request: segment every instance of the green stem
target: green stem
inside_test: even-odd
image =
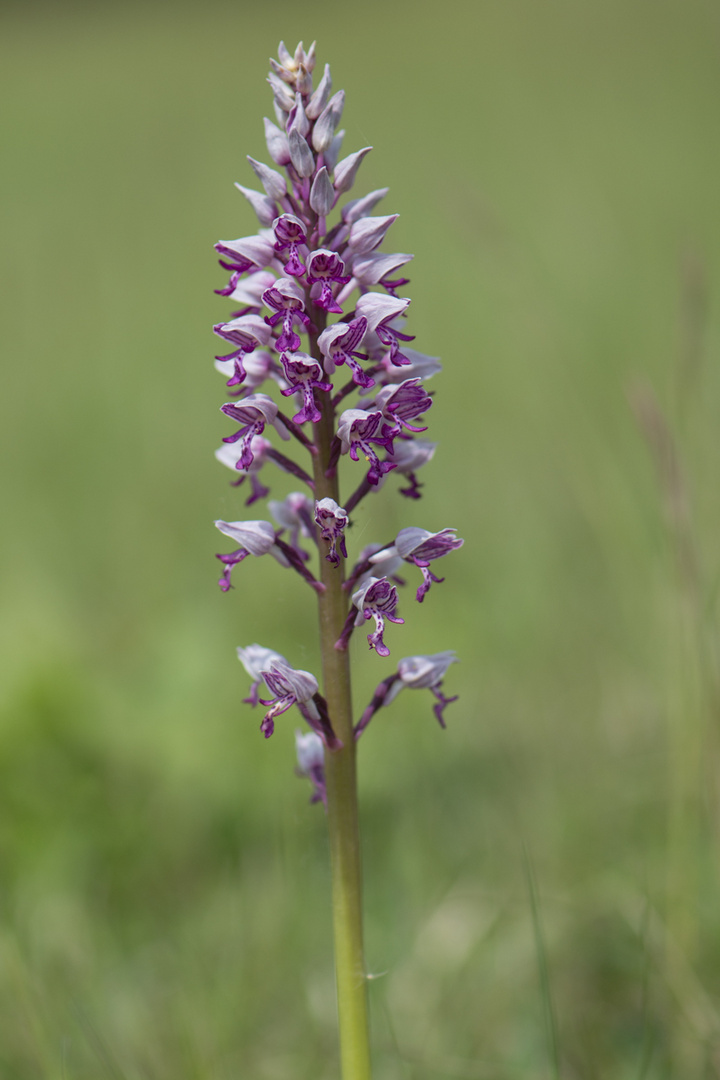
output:
[[[347,595],[342,588],[344,577],[343,565],[334,568],[321,551],[320,575],[326,591],[318,598],[324,691],[333,728],[344,746],[339,750],[325,753],[327,803],[332,879],[332,901],[342,1080],[371,1080],[366,980],[363,946],[362,889],[356,771],[356,746],[354,741],[348,652],[335,650],[334,645],[342,630],[348,610]],[[337,476],[329,480],[325,475],[334,429],[334,412],[329,393],[319,392],[317,396],[323,419],[314,426],[317,455],[314,459],[315,499],[329,497],[340,503]],[[324,325],[325,312],[314,307],[310,313],[317,327]],[[322,362],[315,335],[310,336],[310,353]]]

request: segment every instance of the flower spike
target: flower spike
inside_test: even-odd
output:
[[[371,1076],[366,1033],[360,902],[354,744],[379,709],[391,703],[402,689],[429,689],[438,723],[445,727],[443,711],[454,698],[443,695],[443,679],[456,658],[452,651],[406,657],[380,683],[357,724],[352,713],[348,645],[356,628],[366,625],[368,648],[384,659],[391,653],[383,637],[389,623],[401,624],[397,595],[417,566],[423,576],[415,597],[421,602],[436,577],[430,566],[463,544],[451,527],[433,533],[418,527],[403,528],[383,544],[363,535],[367,522],[358,522],[359,551],[352,551],[352,518],[361,499],[374,497],[397,470],[402,495],[420,498],[419,472],[433,457],[437,446],[420,438],[434,399],[424,383],[441,369],[438,359],[410,348],[406,324],[410,300],[404,295],[411,254],[387,251],[387,241],[398,214],[375,211],[388,192],[386,187],[349,196],[370,147],[343,149],[345,92],[334,88],[329,67],[316,71],[315,45],[290,48],[281,42],[268,74],[273,110],[264,125],[268,164],[249,156],[254,181],[235,184],[260,222],[256,234],[215,244],[227,284],[215,291],[232,305],[213,329],[229,349],[214,362],[225,381],[226,398],[220,411],[235,423],[215,456],[235,477],[227,496],[253,505],[269,498],[259,520],[215,522],[236,549],[216,556],[224,568],[218,585],[228,593],[233,569],[248,558],[269,555],[282,566],[294,570],[312,588],[317,601],[321,660],[327,700],[314,673],[293,667],[283,655],[257,643],[238,648],[237,655],[251,681],[246,703],[265,706],[260,731],[269,739],[279,718],[296,707],[307,727],[295,734],[296,772],[311,782],[311,801],[326,805],[333,853],[334,894],[350,918],[336,921],[339,945],[337,979],[343,1057],[353,1061],[353,1075]],[[272,500],[266,482],[269,461],[305,488]],[[280,617],[296,600],[289,594],[265,605]],[[339,464],[343,455],[361,467]],[[340,495],[347,472],[351,487]],[[303,649],[313,649],[301,630]],[[281,454],[278,439],[289,444]]]

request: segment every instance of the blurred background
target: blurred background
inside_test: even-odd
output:
[[[212,453],[228,430],[211,326],[228,314],[212,243],[256,231],[256,221],[232,181],[255,185],[245,154],[267,161],[261,117],[272,114],[265,72],[279,41],[318,40],[319,59],[346,90],[346,152],[372,144],[353,194],[390,185],[382,213],[400,212],[387,250],[413,251],[410,327],[419,350],[444,358],[427,437],[440,442],[420,504],[399,499],[395,480],[357,510],[357,544],[389,538],[402,525],[457,526],[467,544],[441,567],[447,580],[387,634],[393,657],[383,662],[355,640],[357,713],[400,656],[457,649],[445,691],[461,695],[440,731],[427,694],[406,693],[375,719],[360,751],[371,1004],[378,1080],[647,1080],[720,1076],[718,546],[719,10],[712,0],[464,0],[255,5],[252,3],[4,3],[1,18],[2,177],[2,573],[0,776],[0,1075],[11,1080],[318,1080],[337,1077],[325,816],[294,771],[293,716],[284,717],[271,741],[262,740],[234,648],[258,641],[317,671],[311,594],[267,560],[237,568],[233,593],[218,591],[214,518],[248,514]],[[277,473],[276,498],[297,486]]]

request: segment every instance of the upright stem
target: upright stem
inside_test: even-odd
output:
[[[325,752],[327,803],[332,879],[332,901],[342,1080],[370,1080],[371,1075],[366,984],[363,947],[362,890],[356,771],[356,745],[354,739],[348,652],[334,649],[347,616],[348,598],[342,587],[344,576],[342,561],[337,568],[321,556],[320,575],[326,591],[318,597],[324,692],[334,730],[343,744],[342,750]],[[317,455],[314,459],[315,498],[330,497],[340,504],[337,476],[329,479],[325,476],[334,429],[334,412],[329,393],[319,392],[318,397],[323,420],[314,425]],[[311,317],[320,329],[324,324],[325,312],[313,306]],[[310,352],[322,363],[316,336],[310,335]]]

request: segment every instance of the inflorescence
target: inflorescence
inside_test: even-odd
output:
[[[272,555],[281,566],[295,570],[319,594],[326,588],[311,571],[309,549],[314,549],[344,576],[350,515],[364,496],[380,490],[393,470],[404,479],[399,491],[410,500],[420,499],[422,486],[417,474],[434,455],[436,444],[416,437],[426,431],[425,417],[434,403],[424,384],[442,368],[438,360],[407,346],[414,338],[405,331],[410,300],[398,294],[410,281],[403,274],[413,255],[380,251],[396,215],[372,216],[387,187],[339,204],[352,187],[369,146],[341,158],[344,91],[333,93],[329,66],[314,88],[315,46],[290,53],[282,43],[268,79],[273,92],[276,122],[264,119],[268,153],[275,167],[247,158],[263,191],[237,186],[260,220],[258,234],[215,244],[229,281],[215,292],[230,299],[236,310],[213,330],[232,350],[216,357],[216,366],[225,378],[229,399],[220,410],[238,426],[216,453],[218,460],[236,473],[235,487],[249,481],[248,507],[270,495],[266,465],[274,466],[298,479],[306,489],[267,504],[272,519],[214,523],[239,546],[231,553],[217,555],[223,567],[220,588],[229,591],[233,569],[248,556]],[[375,620],[367,643],[383,658],[391,653],[384,640],[386,622],[403,623],[397,612],[403,563],[417,567],[423,576],[415,597],[421,603],[433,583],[443,581],[430,570],[431,563],[463,545],[451,527],[434,532],[415,526],[402,529],[392,541],[363,548],[343,581],[350,609],[335,649],[346,649],[356,627]],[[313,783],[313,801],[325,801],[323,752],[340,746],[315,675],[292,667],[282,655],[255,644],[237,651],[253,683],[248,703],[267,707],[260,729],[269,738],[276,718],[295,705],[310,729],[296,736],[299,771]],[[443,710],[450,701],[440,690],[448,668],[457,658],[452,651],[405,658],[379,686],[353,731],[357,739],[380,707],[387,706],[404,687],[429,689],[435,697],[434,713],[444,728]],[[327,497],[316,500],[312,458],[324,453],[314,429],[330,413],[334,430],[322,463],[324,475],[332,478],[343,455],[360,465],[354,489],[341,504]],[[278,449],[268,436],[274,432],[283,442],[300,444],[308,470]],[[274,384],[280,403],[263,391]]]

